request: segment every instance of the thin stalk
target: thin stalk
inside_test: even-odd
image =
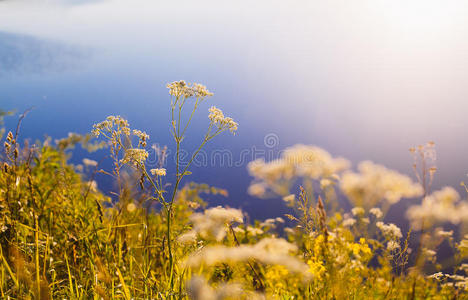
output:
[[[38,221],[36,216],[35,221],[35,251],[35,261],[36,275],[37,295],[40,295],[40,289],[41,291],[40,284],[40,273],[39,254],[39,234]]]

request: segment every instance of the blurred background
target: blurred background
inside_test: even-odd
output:
[[[67,136],[69,132],[88,133],[93,125],[111,114],[127,117],[132,127],[147,131],[151,137],[150,142],[174,147],[169,130],[169,96],[165,86],[169,82],[182,79],[204,84],[216,94],[202,106],[183,146],[189,153],[195,149],[208,123],[207,110],[213,104],[240,123],[237,135],[225,134],[208,145],[207,152],[230,151],[233,163],[217,163],[195,168],[189,179],[228,189],[230,195],[227,199],[209,198],[210,206],[221,203],[242,208],[258,219],[277,215],[285,209],[281,199],[255,199],[246,193],[251,180],[246,169],[247,158],[239,162],[242,151],[262,150],[273,157],[281,150],[296,143],[313,144],[352,161],[354,166],[360,161],[368,159],[412,176],[412,158],[407,148],[433,140],[436,144],[438,168],[434,188],[450,185],[459,188],[460,181],[467,179],[468,167],[467,115],[468,111],[468,1],[403,0],[253,1],[152,1],[148,0],[52,1],[2,0],[0,4],[0,108],[18,112],[34,107],[23,123],[21,137],[35,140],[50,136],[55,139]],[[90,154],[78,149],[70,161],[77,164],[85,157],[100,161],[106,156],[105,151]],[[112,189],[110,180],[102,177],[97,180],[103,190]],[[14,129],[18,115],[6,119],[7,128]],[[392,216],[400,216],[408,201],[393,210]],[[169,158],[168,171],[174,168]],[[111,165],[104,159],[103,167]]]

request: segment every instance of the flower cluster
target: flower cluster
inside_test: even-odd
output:
[[[222,111],[214,106],[212,106],[209,110],[209,114],[208,118],[210,119],[211,123],[217,126],[218,130],[222,130],[229,129],[230,132],[233,133],[238,130],[238,123],[236,123],[233,119],[229,117],[225,117]]]
[[[424,198],[421,204],[412,206],[407,211],[407,216],[416,228],[420,227],[423,220],[427,225],[431,224],[448,222],[453,224],[457,224],[468,221],[468,203],[464,202],[460,202],[460,196],[456,190],[451,187],[444,187],[443,189],[439,190]]]
[[[124,164],[131,163],[136,166],[140,165],[144,163],[148,157],[148,153],[146,150],[142,149],[134,148],[130,148],[132,149],[127,149],[123,158],[120,163]]]
[[[377,222],[376,224],[377,228],[379,228],[384,236],[389,239],[393,240],[394,239],[398,239],[402,238],[402,235],[401,230],[399,227],[392,223],[388,224],[386,224],[382,222]]]
[[[130,134],[130,130],[128,121],[120,116],[108,116],[105,120],[99,123],[93,125],[93,129],[92,133],[97,137],[102,133],[112,133],[113,131],[117,134],[131,135]]]
[[[86,158],[85,158],[82,160],[84,165],[86,166],[95,167],[99,164],[98,163],[97,161]]]
[[[298,175],[315,179],[334,177],[339,173],[349,168],[351,163],[345,159],[340,157],[334,158],[326,151],[318,147],[298,144],[292,147],[286,148],[281,158],[286,161],[289,165],[293,165]]]
[[[187,282],[187,292],[191,299],[196,300],[207,300],[230,299],[241,299],[247,293],[241,287],[240,285],[234,284],[224,284],[220,285],[217,289],[212,288],[204,278],[200,276],[193,276],[190,281]],[[254,293],[249,293],[249,299],[262,299],[263,297],[258,296]]]
[[[383,215],[383,213],[380,208],[376,207],[369,209],[370,214],[374,215],[377,219],[381,218]]]
[[[167,88],[169,89],[169,94],[174,97],[178,98],[182,97],[187,98],[194,96],[198,98],[203,98],[214,95],[203,85],[198,83],[190,84],[192,83],[187,83],[183,80],[180,80],[167,84]]]
[[[387,250],[390,252],[396,251],[396,250],[400,249],[400,244],[397,242],[393,240],[390,240],[387,244]]]
[[[196,236],[198,235],[205,239],[209,239],[212,238],[220,242],[226,235],[227,231],[227,225],[233,222],[243,223],[243,218],[242,211],[237,209],[225,208],[219,206],[205,210],[204,213],[195,213],[190,216],[190,219],[193,224],[193,228],[189,231],[179,236],[179,241],[184,242],[189,242],[195,240]]]
[[[290,187],[296,178],[302,177],[317,180],[322,178],[323,184],[323,188],[334,184],[334,180],[338,180],[338,174],[349,167],[349,162],[342,158],[334,158],[327,152],[319,147],[302,145],[299,144],[288,148],[283,152],[280,158],[267,162],[262,159],[255,160],[249,163],[248,168],[249,173],[256,179],[249,188],[249,193],[255,196],[262,197],[270,190],[277,194],[284,196],[290,195]]]
[[[166,176],[166,169],[164,168],[158,168],[156,169],[151,169],[150,172],[153,176]]]
[[[139,131],[141,130],[133,130],[133,135],[137,136],[139,140],[139,142],[138,146],[145,147],[146,147],[147,141],[149,139],[149,135],[145,132]]]
[[[341,179],[340,185],[341,189],[344,193],[354,204],[369,208],[374,206],[378,203],[383,200],[391,204],[397,203],[402,198],[408,198],[420,196],[423,191],[421,186],[413,182],[409,177],[388,169],[381,165],[375,164],[369,161],[366,161],[359,164],[358,168],[360,173],[348,172],[344,173]]]
[[[229,262],[233,263],[252,260],[253,259],[261,263],[268,265],[281,265],[285,267],[290,271],[304,274],[306,277],[308,274],[309,266],[294,256],[290,255],[291,252],[297,252],[297,246],[279,238],[265,238],[253,245],[242,245],[235,247],[228,247],[219,245],[206,247],[200,251],[190,256],[187,261],[187,266],[198,266],[203,264],[208,266],[223,262]]]

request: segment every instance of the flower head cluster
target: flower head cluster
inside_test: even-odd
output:
[[[446,231],[440,228],[439,227],[436,231],[436,235],[443,238],[447,238],[449,239],[453,237],[453,230],[447,231]]]
[[[461,290],[466,292],[468,289],[468,277],[466,276],[455,274],[445,274],[441,272],[438,272],[428,276],[428,278],[433,279],[439,281],[448,281],[442,285],[449,286],[454,286]]]
[[[204,213],[195,213],[190,216],[190,219],[193,224],[193,229],[179,237],[179,241],[185,242],[192,241],[196,238],[197,234],[206,240],[212,238],[220,242],[226,235],[227,231],[227,225],[233,222],[243,223],[243,216],[241,210],[229,208],[224,208],[220,206],[205,210]]]
[[[456,190],[451,187],[444,187],[443,189],[439,190],[424,198],[421,204],[409,207],[406,213],[407,216],[415,227],[420,226],[423,220],[427,224],[443,223],[448,222],[454,224],[458,224],[465,221],[468,221],[468,204],[465,202],[460,202],[460,196]]]
[[[258,159],[253,161],[248,164],[248,171],[255,179],[249,189],[249,194],[261,197],[265,195],[269,189],[282,196],[286,196],[290,194],[289,188],[295,179],[299,177],[308,178],[316,180],[322,178],[328,180],[323,182],[323,187],[331,186],[338,177],[338,173],[349,167],[349,162],[342,158],[334,158],[326,151],[316,146],[296,145],[286,149],[279,158],[266,163],[264,159]]]
[[[188,98],[194,96],[198,98],[204,98],[208,96],[212,96],[213,95],[204,85],[196,83],[192,84],[191,83],[187,83],[183,80],[180,80],[167,84],[167,88],[169,89],[169,94],[177,98],[183,97]]]
[[[98,165],[98,162],[87,158],[85,158],[82,160],[84,165],[86,166],[95,167]]]
[[[377,219],[381,218],[383,215],[383,213],[380,208],[376,207],[369,209],[370,214],[374,215]]]
[[[166,169],[164,168],[158,168],[156,169],[151,169],[150,171],[153,176],[166,176]]]
[[[127,149],[123,158],[120,162],[124,164],[131,163],[136,166],[145,162],[148,157],[148,152],[143,149],[133,148],[131,149]]]
[[[387,244],[387,250],[390,252],[396,251],[396,250],[400,249],[400,244],[396,241],[394,240],[390,240]]]
[[[392,223],[386,224],[382,222],[377,222],[376,224],[377,228],[379,228],[384,236],[389,239],[391,240],[403,238],[402,237],[401,229],[399,227]]]
[[[340,187],[345,194],[354,204],[369,208],[383,200],[391,204],[397,203],[402,198],[409,198],[421,195],[423,191],[421,186],[413,182],[409,177],[388,169],[381,165],[375,164],[369,161],[366,161],[359,164],[358,168],[361,173],[348,172],[344,173],[341,179]]]
[[[139,146],[146,147],[147,141],[149,139],[149,135],[145,132],[140,131],[135,129],[134,131],[133,129],[133,135],[137,136],[139,140]]]
[[[359,216],[357,215],[361,216],[365,214],[365,212],[364,208],[360,207],[353,207],[351,211],[354,216]]]
[[[236,123],[233,119],[229,117],[225,117],[222,111],[214,106],[212,106],[209,110],[209,114],[208,118],[210,119],[211,123],[218,127],[218,131],[219,130],[229,129],[231,133],[234,133],[238,128],[238,123]]]
[[[296,171],[299,176],[309,177],[313,179],[316,179],[332,177],[340,172],[349,168],[350,164],[346,159],[340,157],[334,158],[326,151],[318,147],[299,144],[285,149],[282,158],[290,165],[294,166]]]
[[[234,263],[254,259],[259,262],[268,265],[282,265],[292,272],[303,273],[304,275],[308,275],[309,266],[294,256],[289,254],[297,251],[297,247],[283,239],[275,238],[265,238],[253,245],[241,245],[236,247],[216,246],[212,246],[206,247],[197,253],[193,254],[188,258],[187,263],[190,266],[198,266],[202,264],[208,265],[213,265],[222,262],[230,262]]]
[[[352,226],[356,223],[356,219],[352,218],[345,218],[342,223],[342,224],[344,227],[348,227]]]
[[[105,120],[99,123],[93,125],[93,129],[92,132],[97,138],[102,133],[110,133],[114,132],[118,134],[130,135],[130,130],[128,121],[120,116],[108,116]]]
[[[203,277],[199,276],[194,276],[186,284],[187,288],[187,292],[191,299],[196,300],[207,300],[230,299],[241,299],[245,296],[246,292],[240,285],[236,284],[222,284],[216,289],[212,288],[209,284]],[[256,294],[252,293],[249,297],[249,299],[261,299],[259,295],[258,298]]]
[[[209,96],[213,96],[214,94],[208,90],[206,86],[202,85],[203,84],[194,83],[192,88],[193,88],[196,97],[198,97],[203,98]]]

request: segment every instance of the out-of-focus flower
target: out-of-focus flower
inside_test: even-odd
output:
[[[346,227],[348,227],[352,226],[356,223],[356,219],[352,218],[346,218],[345,220],[344,218],[342,225]]]
[[[269,265],[281,265],[285,267],[290,271],[304,274],[306,277],[309,266],[294,256],[290,255],[291,252],[297,252],[297,247],[283,239],[273,238],[265,238],[253,245],[242,245],[235,247],[228,247],[219,245],[215,246],[209,246],[192,255],[188,258],[187,263],[190,266],[198,266],[204,264],[210,266],[222,262],[230,262],[234,263],[242,261],[246,261],[253,259],[261,263]]]
[[[376,225],[382,232],[384,236],[389,238],[391,239],[393,239],[398,238],[396,239],[402,238],[402,235],[401,230],[399,227],[392,223],[388,224],[384,224],[383,222],[377,222]]]
[[[364,215],[365,211],[364,208],[360,207],[353,207],[351,211],[354,216],[360,216]]]
[[[350,199],[353,204],[369,208],[373,207],[381,201],[385,201],[391,204],[397,203],[402,198],[410,198],[422,195],[423,189],[419,184],[413,182],[409,177],[366,160],[358,165],[359,173],[347,172],[342,175],[340,186],[345,195]]]
[[[99,164],[95,161],[90,159],[85,158],[82,160],[84,165],[87,166],[95,167]]]
[[[296,145],[285,149],[280,158],[266,162],[262,159],[255,160],[249,163],[247,167],[250,175],[254,176],[254,181],[251,185],[253,191],[259,190],[260,185],[265,191],[260,194],[264,196],[267,190],[284,197],[291,194],[290,187],[297,178],[304,178],[322,181],[322,188],[333,185],[337,177],[337,173],[341,172],[349,167],[349,162],[341,158],[334,158],[326,151],[316,146]],[[290,198],[284,198],[289,200]]]
[[[449,222],[455,225],[468,220],[468,204],[465,202],[460,202],[460,196],[456,190],[451,187],[444,187],[443,189],[439,190],[424,198],[421,204],[409,207],[406,213],[407,217],[415,228],[419,228],[424,219],[426,226],[433,224]]]
[[[387,243],[387,250],[391,252],[396,251],[394,250],[400,249],[400,244],[397,242],[393,240],[392,240]]]
[[[383,215],[383,214],[380,208],[374,207],[376,208],[371,208],[369,212],[374,215],[377,219],[381,218]]]
[[[220,241],[226,236],[227,230],[227,225],[233,222],[243,223],[243,216],[241,211],[237,209],[225,208],[219,206],[205,210],[204,213],[195,213],[190,216],[190,219],[193,224],[193,228],[179,237],[179,241],[192,241],[194,236],[198,235],[206,239],[213,239]]]

